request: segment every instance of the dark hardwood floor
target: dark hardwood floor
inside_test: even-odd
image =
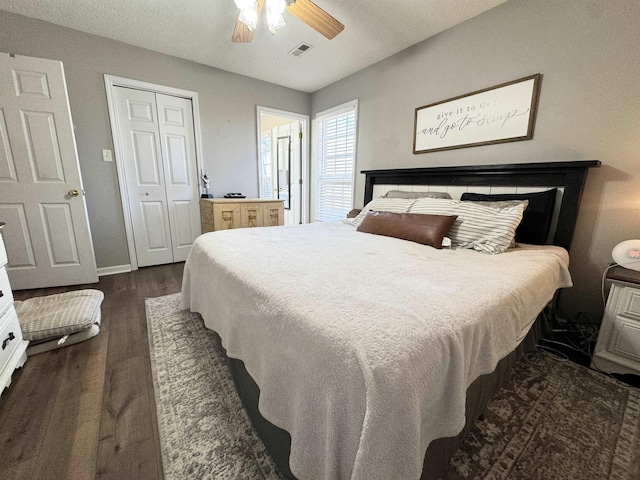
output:
[[[102,277],[97,284],[13,292],[16,300],[85,288],[95,288],[104,292],[105,299],[102,305],[102,326],[100,334],[88,341],[49,352],[29,357],[24,367],[14,373],[12,384],[0,397],[0,479],[138,479],[151,480],[163,478],[162,466],[149,354],[144,299],[180,292],[184,263],[138,269],[134,272]]]

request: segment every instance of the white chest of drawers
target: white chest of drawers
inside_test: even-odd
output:
[[[7,256],[2,237],[2,230],[5,224],[0,221],[0,348],[0,396],[4,389],[10,385],[12,375],[15,369],[21,367],[27,359],[26,350],[28,342],[23,340],[21,329],[16,312],[13,305],[13,297],[6,269],[7,261]]]

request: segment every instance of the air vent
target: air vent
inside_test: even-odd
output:
[[[313,46],[309,44],[303,43],[302,43],[289,52],[290,56],[291,55],[298,57],[309,51],[309,50],[313,48]]]

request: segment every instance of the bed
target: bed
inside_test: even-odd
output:
[[[185,266],[183,281],[183,306],[201,314],[207,327],[217,331],[227,352],[238,390],[256,429],[282,472],[291,477],[315,479],[436,478],[521,351],[534,341],[539,329],[531,327],[559,289],[571,286],[567,254],[575,226],[580,197],[588,169],[600,163],[595,161],[366,171],[365,205],[378,193],[396,188],[443,189],[450,191],[504,191],[505,187],[529,191],[556,187],[560,200],[554,211],[548,246],[520,245],[496,256],[468,249],[437,249],[399,239],[359,232],[352,224],[334,223],[226,231],[203,235],[195,242]]]

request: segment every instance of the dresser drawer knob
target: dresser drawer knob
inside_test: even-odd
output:
[[[0,297],[1,299],[4,295],[4,293],[1,289],[0,291]]]
[[[5,350],[8,344],[11,340],[15,339],[15,336],[13,332],[9,332],[8,336],[2,343],[2,350]]]

